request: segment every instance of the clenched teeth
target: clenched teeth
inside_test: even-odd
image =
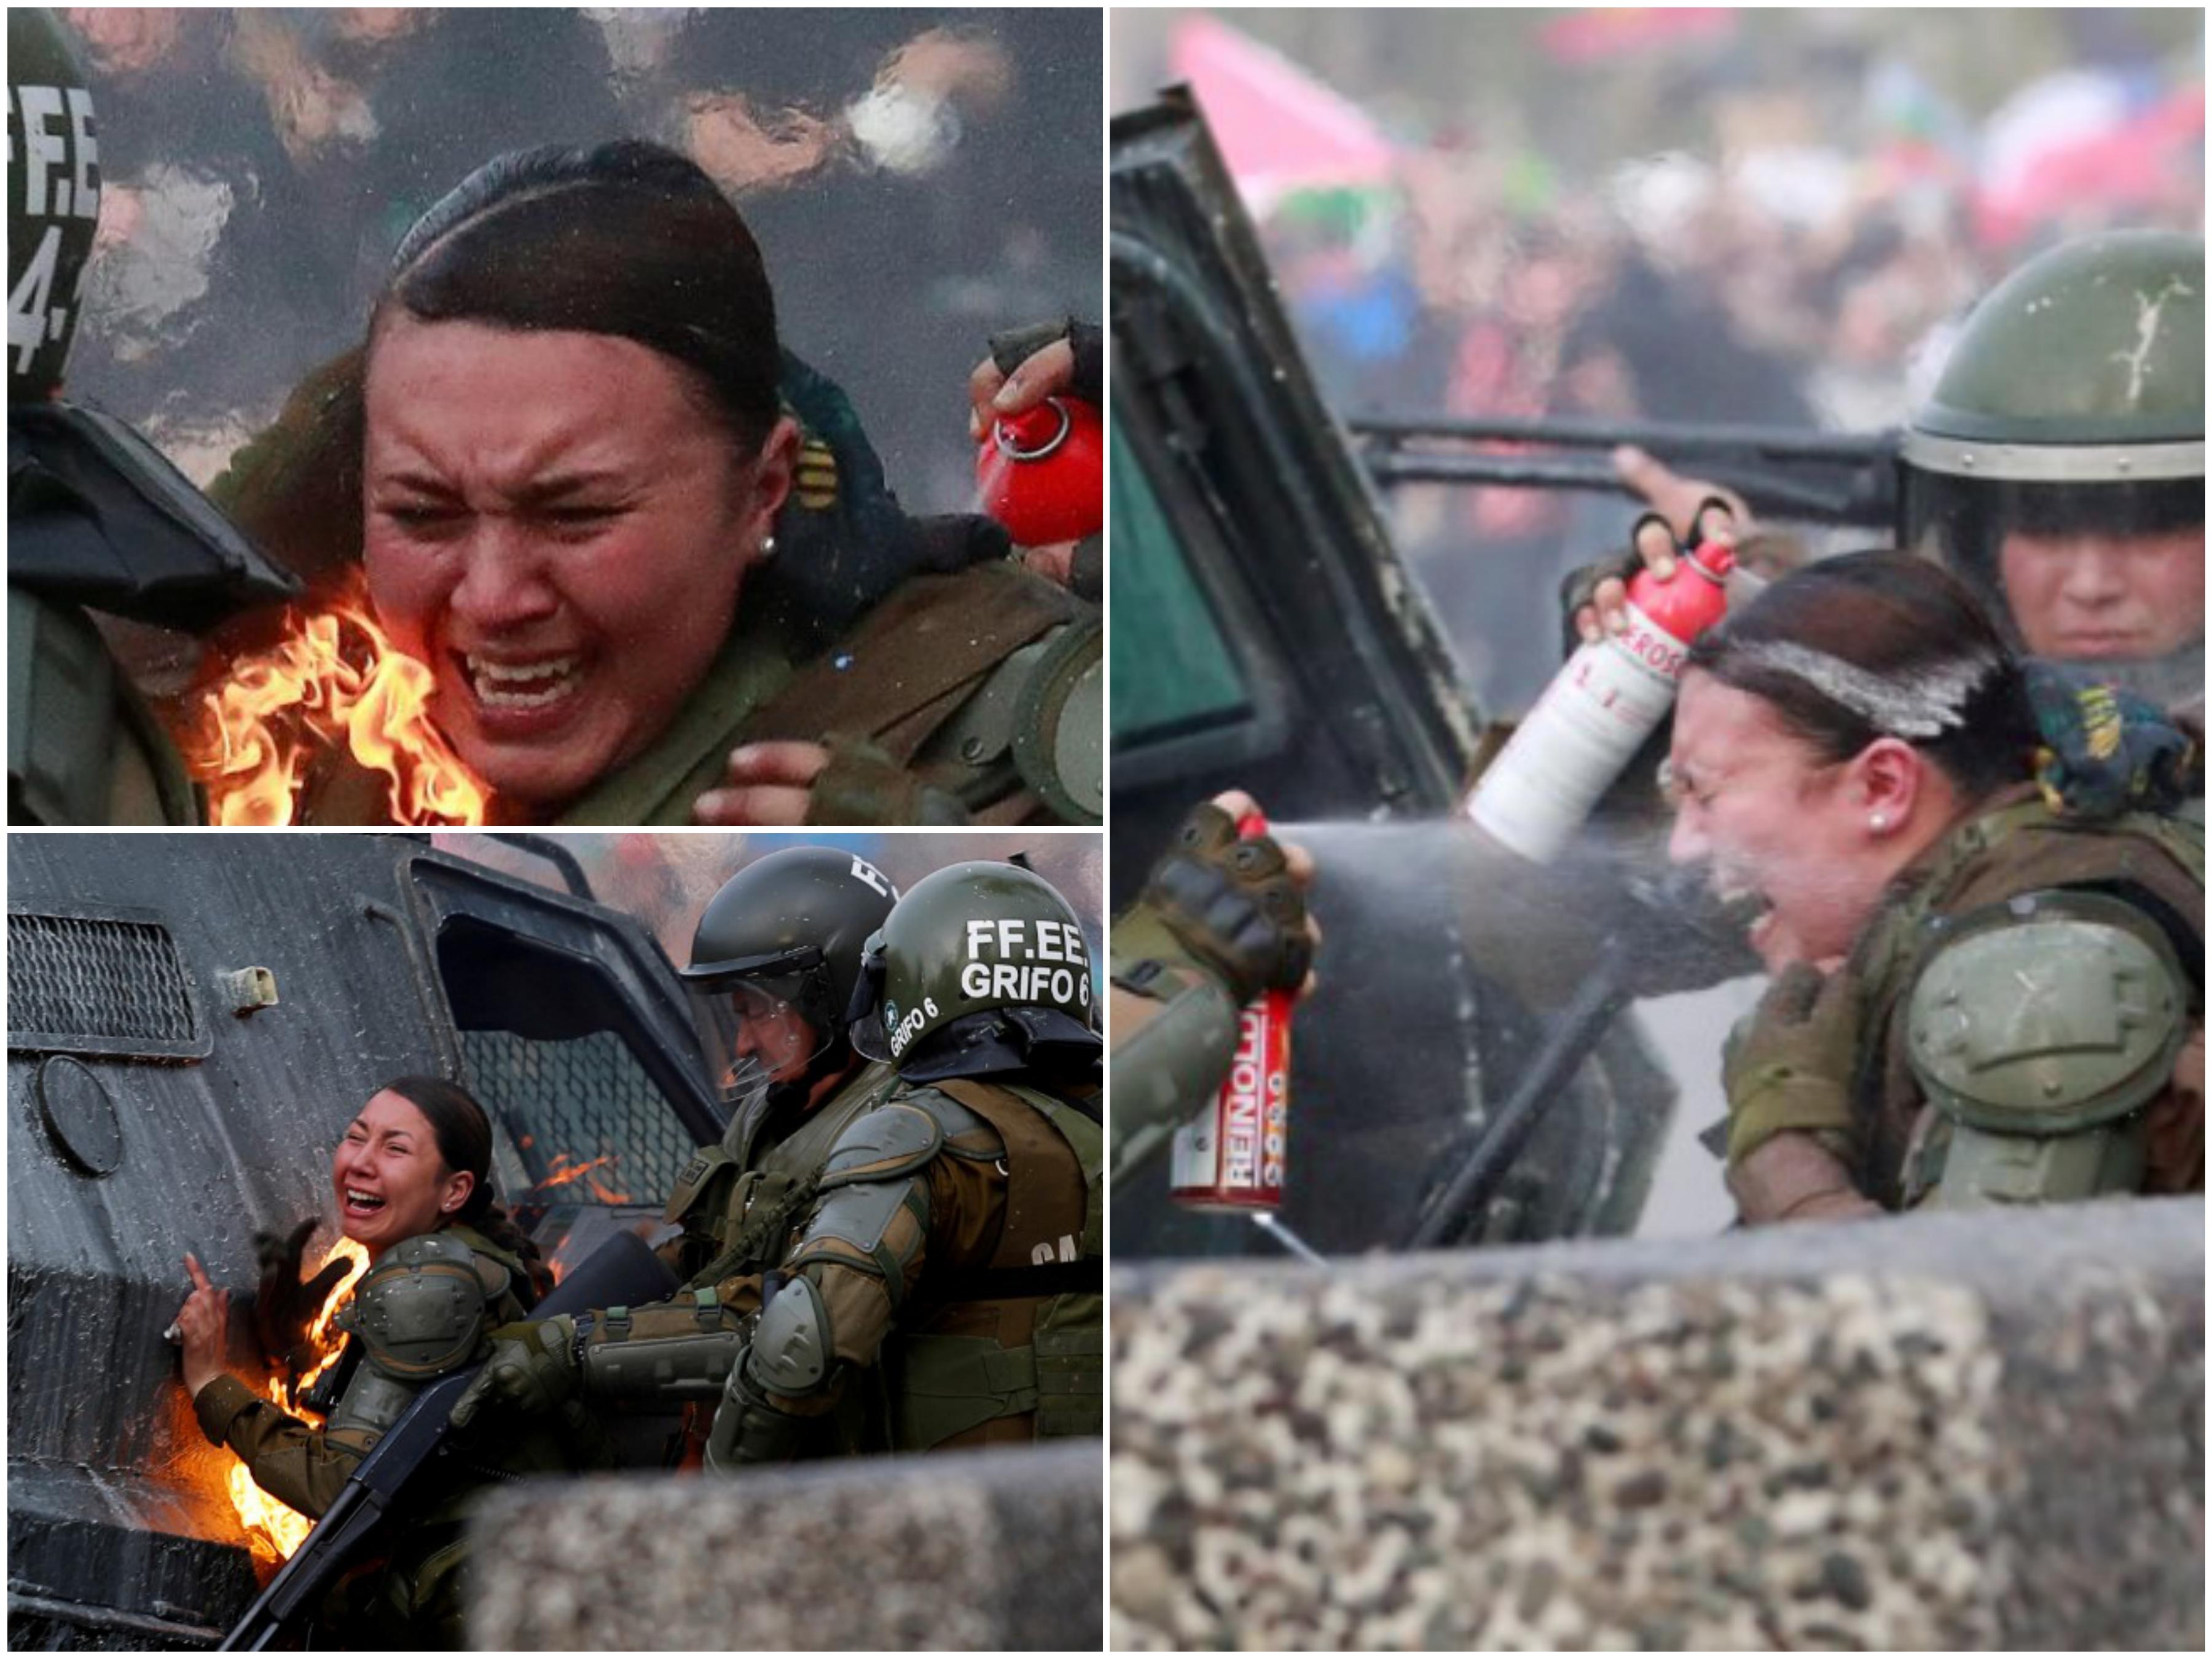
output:
[[[477,697],[489,708],[526,708],[546,706],[574,692],[579,681],[575,672],[582,659],[574,654],[526,663],[503,663],[469,654],[464,658]]]

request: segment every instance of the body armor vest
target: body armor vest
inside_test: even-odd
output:
[[[1030,1087],[972,1078],[939,1081],[908,1097],[924,1107],[933,1090],[988,1122],[1003,1141],[1008,1184],[999,1241],[983,1267],[924,1277],[921,1291],[938,1304],[885,1347],[884,1364],[890,1410],[890,1449],[918,1451],[957,1440],[963,1444],[1103,1433],[1103,1136],[1101,1127],[1073,1106]]]
[[[972,1079],[905,1086],[888,1065],[869,1065],[848,1088],[745,1169],[751,1138],[741,1129],[735,1145],[702,1151],[679,1178],[668,1217],[683,1222],[694,1261],[711,1237],[713,1257],[694,1269],[688,1288],[701,1289],[776,1267],[814,1208],[821,1169],[847,1127],[895,1097],[938,1115],[950,1139],[983,1120],[1002,1142],[1007,1196],[993,1255],[981,1267],[926,1273],[916,1301],[884,1348],[873,1376],[856,1378],[840,1410],[838,1438],[857,1450],[905,1450],[1103,1432],[1103,1130],[1079,1109],[1033,1088]]]
[[[1904,1005],[1928,957],[1947,940],[1954,920],[2027,894],[2063,889],[2087,890],[2122,900],[2166,935],[2193,973],[2203,955],[2204,844],[2202,823],[2148,813],[2132,813],[2093,823],[2057,816],[2038,794],[2006,800],[1951,833],[1915,883],[1881,914],[1853,953],[1850,968],[1863,986],[1866,1029],[1875,1039],[1863,1046],[1853,1097],[1861,1127],[1860,1189],[1891,1209],[1909,1206],[1940,1182],[1944,1136],[1929,1136],[1917,1150],[1913,1139],[1924,1103],[1910,1055]],[[2190,985],[2191,1018],[2201,1024],[2204,996],[2201,979]]]
[[[697,1152],[679,1176],[665,1212],[666,1219],[684,1224],[683,1260],[676,1265],[690,1290],[712,1286],[732,1276],[766,1272],[780,1261],[812,1204],[815,1176],[846,1127],[886,1101],[900,1082],[888,1064],[871,1063],[796,1128],[757,1158],[752,1155],[760,1122],[738,1123],[723,1145]]]

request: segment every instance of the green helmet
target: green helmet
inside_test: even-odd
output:
[[[48,398],[59,387],[81,309],[82,285],[93,251],[101,194],[92,97],[66,31],[52,9],[10,7],[8,18],[9,270],[9,399]]]
[[[1089,946],[1073,910],[1048,882],[1018,865],[977,860],[940,869],[911,888],[868,945],[853,1010],[852,1040],[863,1054],[895,1063],[902,1076],[916,1081],[1021,1069],[1049,1061],[1087,1063],[1097,1056],[1096,987]]]
[[[807,1064],[837,1056],[866,943],[883,927],[899,896],[892,882],[866,860],[850,852],[828,847],[801,847],[774,852],[743,869],[720,888],[699,919],[684,978],[693,993],[695,1009],[709,1060],[726,1101],[733,1103],[758,1085],[742,1035],[746,1015],[764,997],[790,1007],[811,1027],[817,1042]]]
[[[1902,544],[1948,563],[2040,655],[2068,655],[2065,647],[2038,640],[2036,622],[2005,589],[2002,553],[2008,534],[2055,542],[2168,537],[2196,529],[2200,590],[2204,466],[2204,245],[2201,236],[2141,230],[2108,233],[2069,241],[2027,263],[1985,297],[1966,321],[1932,395],[1911,420],[1902,439]],[[2201,686],[2201,625],[2183,653]]]

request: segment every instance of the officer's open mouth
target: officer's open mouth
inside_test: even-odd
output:
[[[472,653],[454,652],[453,656],[477,702],[487,710],[525,712],[547,708],[577,693],[584,682],[585,658],[579,653],[528,659],[503,660]]]
[[[1775,920],[1774,902],[1771,896],[1745,873],[1722,869],[1715,872],[1711,882],[1711,890],[1730,918],[1746,929],[1750,944],[1756,949],[1771,930]]]
[[[350,1213],[360,1215],[370,1214],[386,1206],[387,1200],[354,1188],[346,1188],[344,1194],[345,1208]]]

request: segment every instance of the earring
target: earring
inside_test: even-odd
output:
[[[1869,821],[1870,828],[1877,832],[1885,831],[1888,826],[1888,820],[1886,814],[1878,811],[1871,815]]]
[[[774,559],[777,551],[777,540],[773,532],[763,536],[759,546],[759,558],[764,562]]]

